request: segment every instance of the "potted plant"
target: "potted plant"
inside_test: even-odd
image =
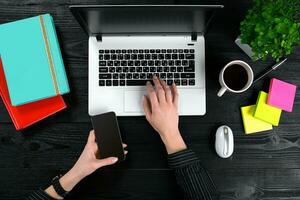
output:
[[[250,56],[255,60],[260,59],[266,59],[269,55],[278,62],[281,59],[292,53],[295,47],[300,44],[300,14],[300,0],[254,0],[254,5],[248,12],[244,20],[241,22],[240,27],[241,35],[235,42]]]

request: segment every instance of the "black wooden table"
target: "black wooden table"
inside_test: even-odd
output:
[[[277,77],[300,86],[300,49],[298,48],[285,65],[266,79],[242,94],[226,94],[220,99],[216,95],[219,88],[218,75],[221,68],[228,62],[235,59],[240,59],[250,63],[256,75],[272,64],[272,60],[253,62],[234,44],[234,40],[239,33],[239,23],[245,15],[247,10],[251,5],[251,1],[236,1],[228,0],[223,2],[225,8],[218,12],[206,37],[207,114],[205,116],[180,118],[180,128],[183,136],[188,145],[196,151],[203,163],[209,170],[224,199],[232,200],[273,199],[291,200],[300,199],[300,161],[299,157],[300,149],[300,106],[299,89],[296,97],[294,109],[292,113],[283,112],[280,125],[271,131],[250,135],[244,135],[240,112],[240,106],[254,104],[259,90],[266,90],[270,77]],[[16,132],[2,101],[0,106],[0,200],[20,199],[38,187],[47,185],[54,176],[67,170],[73,165],[84,147],[91,125],[87,111],[88,107],[87,64],[87,37],[70,13],[68,7],[72,4],[138,4],[142,3],[163,4],[182,3],[178,1],[158,0],[148,1],[130,0],[126,1],[116,0],[70,0],[66,1],[54,0],[0,0],[0,24],[44,13],[49,13],[53,15],[57,30],[71,88],[71,93],[64,96],[68,106],[67,109],[21,132]],[[167,167],[165,150],[158,136],[148,124],[144,117],[121,117],[119,121],[124,140],[129,146],[128,160],[122,164],[100,170],[84,180],[74,190],[74,199],[165,199],[180,199],[173,174]],[[228,159],[219,159],[213,149],[214,136],[217,126],[227,124],[233,129],[235,138],[235,151],[232,157]],[[198,1],[185,1],[184,3],[202,3]]]

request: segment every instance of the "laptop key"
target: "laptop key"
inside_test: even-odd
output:
[[[146,79],[146,74],[145,73],[141,73],[140,75],[140,79]]]
[[[106,86],[111,86],[112,85],[112,81],[110,80],[106,80]]]
[[[129,68],[127,67],[123,67],[123,71],[124,73],[129,72]]]
[[[118,56],[118,60],[123,60],[124,58],[123,54],[119,54]]]
[[[184,59],[184,54],[179,54],[179,59]]]
[[[183,49],[179,49],[178,52],[182,54],[184,52]]]
[[[171,54],[165,54],[165,59],[171,59]]]
[[[136,60],[138,58],[137,54],[132,54],[131,57],[132,60]]]
[[[178,55],[176,54],[172,54],[172,59],[175,59],[173,60],[178,59]]]
[[[137,54],[138,52],[137,48],[136,50],[135,48],[133,51],[134,54]]]
[[[100,67],[99,70],[100,73],[103,73],[108,72],[108,68],[106,67]]]
[[[115,53],[121,53],[121,50],[119,49],[115,51],[117,52]]]
[[[195,74],[193,73],[181,73],[181,78],[195,78]]]
[[[133,79],[139,79],[139,74],[138,73],[134,73],[133,75]]]
[[[143,72],[149,72],[149,67],[143,67]]]
[[[104,50],[99,50],[99,54],[103,54],[104,52]]]
[[[122,73],[118,76],[120,76],[120,79],[125,79],[125,75],[126,74]]]
[[[146,86],[146,83],[149,81],[151,82],[152,80],[126,80],[126,85],[129,86]]]
[[[122,68],[120,67],[116,67],[116,72],[120,73],[121,71],[122,73]]]
[[[173,73],[167,73],[167,78],[170,79],[168,78],[173,78]]]
[[[183,72],[183,67],[177,67],[177,72]]]
[[[176,60],[175,63],[176,66],[180,66],[181,64],[181,60]]]
[[[109,53],[109,50],[105,49],[107,50],[104,50],[105,53]]]
[[[126,75],[126,79],[132,79],[132,73],[127,73]]]
[[[99,86],[105,86],[105,80],[99,80]]]
[[[153,60],[149,60],[148,63],[149,66],[154,66],[154,61]]]
[[[163,70],[165,72],[169,72],[170,71],[169,67],[164,67]]]
[[[156,50],[152,49],[151,48],[150,53],[155,53],[155,51]]]
[[[179,73],[174,73],[174,78],[176,79],[180,78],[180,77]]]
[[[139,60],[143,60],[144,58],[144,54],[138,54],[138,58]]]
[[[161,66],[161,61],[157,60],[155,62],[155,66]]]
[[[195,79],[190,79],[189,81],[189,85],[195,85]]]
[[[116,54],[112,54],[111,56],[111,60],[116,60],[117,59],[117,55]]]
[[[194,59],[194,54],[185,54],[185,59]]]
[[[123,61],[125,60],[121,61],[121,66],[127,66],[127,61]]]
[[[125,86],[125,80],[120,80],[119,83],[120,81],[120,86]]]
[[[141,65],[143,66],[147,66],[147,61],[143,60],[142,62],[141,60]]]
[[[195,52],[194,49],[190,49],[190,53],[194,53]]]
[[[165,60],[162,61],[162,66],[167,66],[167,61]]]
[[[120,61],[114,61],[114,66],[120,66]]]
[[[113,80],[113,86],[118,86],[118,80]]]
[[[132,61],[128,61],[128,66],[134,66],[134,62]]]
[[[104,59],[104,55],[102,54],[100,55],[99,56],[99,60],[103,60]]]
[[[107,61],[107,65],[109,66],[113,66],[113,61]]]
[[[153,78],[153,74],[151,73],[147,73],[147,79],[152,79]]]
[[[144,50],[143,49],[139,49],[138,53],[139,52],[140,53],[144,53]]]
[[[135,72],[135,67],[130,67],[129,70],[131,72]]]
[[[130,56],[131,58],[130,54],[125,54],[124,58],[127,60],[130,60]]]
[[[136,70],[136,72],[142,72],[142,67],[137,67]]]
[[[184,53],[189,53],[189,49],[184,49]]]
[[[184,72],[194,72],[195,71],[195,67],[193,66],[189,67],[185,67],[184,69]]]
[[[150,72],[156,72],[156,67],[150,67]]]
[[[173,84],[173,80],[167,80],[167,85],[172,85]]]
[[[175,81],[174,79],[174,83],[178,86],[180,85],[180,80],[176,79]]]
[[[188,61],[186,60],[182,60],[182,64],[183,66],[187,66],[188,65]]]
[[[110,50],[110,53],[113,53],[111,54],[115,53],[115,50]]]
[[[104,74],[99,74],[99,79],[111,79],[111,77],[112,79],[111,74],[106,74],[108,73]]]
[[[181,81],[181,85],[184,86],[188,85],[187,84],[187,80],[186,79],[182,79]]]
[[[147,60],[151,59],[151,55],[149,54],[145,54],[145,59]]]
[[[176,67],[171,67],[170,70],[172,72],[176,72]]]
[[[99,61],[99,66],[106,66],[106,61]]]
[[[161,79],[165,79],[166,77],[166,73],[161,73],[160,76]]]
[[[113,67],[109,67],[109,71],[110,73],[114,73],[115,72],[115,68]]]
[[[157,72],[163,72],[163,67],[157,67]]]
[[[159,54],[158,57],[158,59],[162,59],[160,60],[164,59],[164,54]]]
[[[105,60],[110,60],[110,55],[109,54],[105,54],[104,57]]]
[[[140,61],[134,61],[134,65],[136,66],[140,66],[141,62],[140,64]]]
[[[124,49],[122,49],[122,53],[126,53],[126,50]]]
[[[115,73],[113,75],[113,79],[118,79],[119,78],[119,74]]]

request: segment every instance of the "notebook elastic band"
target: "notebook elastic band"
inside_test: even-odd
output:
[[[49,44],[46,30],[43,16],[39,16],[41,26],[43,35],[44,43],[45,41],[46,51],[47,55],[50,66],[50,69],[52,78],[54,85],[55,91],[58,96],[59,92],[56,76],[56,75],[54,67],[54,65],[51,53]]]

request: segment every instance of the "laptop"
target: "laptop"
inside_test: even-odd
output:
[[[224,7],[221,5],[72,5],[70,9],[76,19],[89,37],[88,44],[88,112],[92,116],[113,110],[119,116],[135,116],[144,115],[142,98],[146,93],[146,82],[155,75],[170,85],[174,82],[178,87],[179,95],[179,115],[204,115],[206,110],[205,67],[205,42],[204,35],[207,27],[216,9]]]

